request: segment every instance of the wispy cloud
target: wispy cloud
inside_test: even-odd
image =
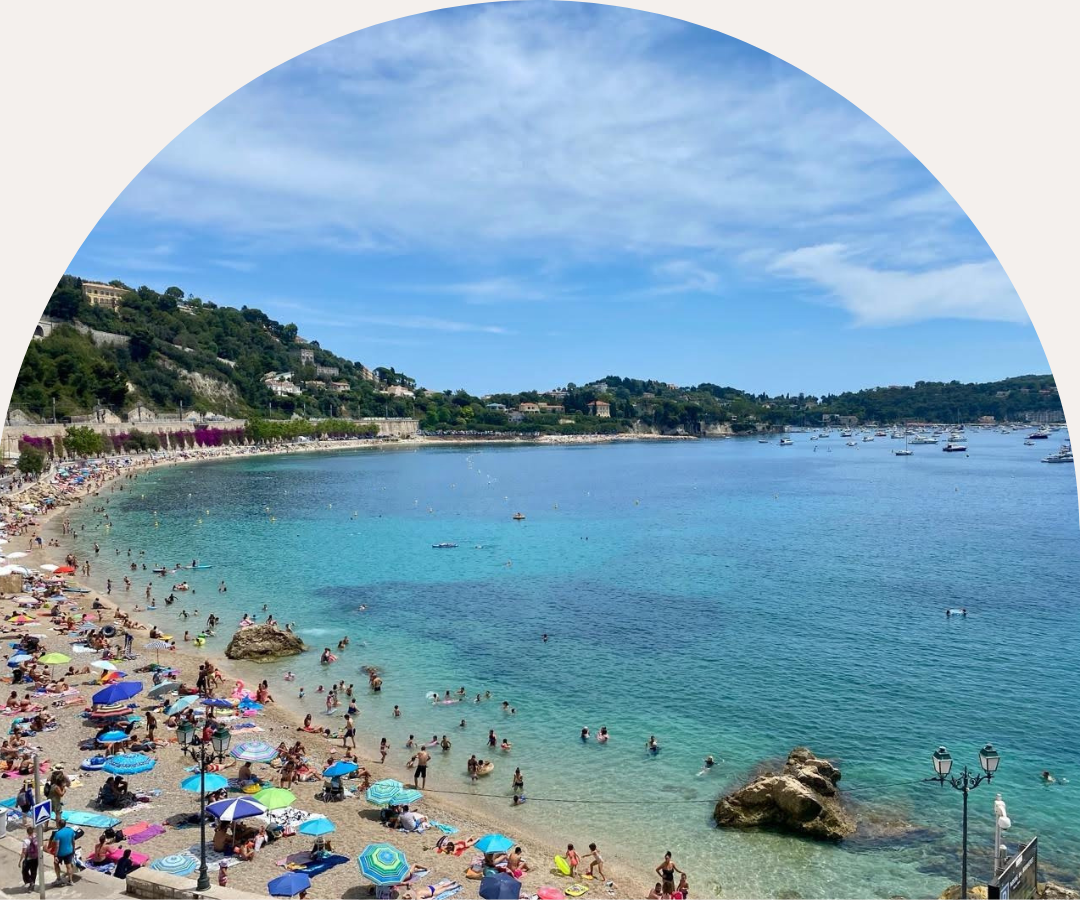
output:
[[[896,292],[915,291],[894,321],[962,314],[1021,320],[1023,310],[984,242],[946,191],[890,135],[853,106],[803,73],[730,39],[660,16],[584,4],[484,4],[402,19],[339,39],[287,63],[233,95],[187,129],[131,183],[110,215],[198,229],[219,237],[225,254],[244,255],[241,246],[326,248],[334,253],[396,259],[432,257],[478,275],[445,285],[445,293],[474,306],[544,301],[574,292],[573,276],[534,284],[502,273],[636,265],[652,295],[719,291],[723,267],[701,262],[713,255],[759,279],[795,274],[826,287],[861,322],[889,320],[854,300],[856,269]],[[787,265],[768,266],[780,249],[835,246],[859,249],[859,263],[791,254]],[[977,277],[983,301],[927,302],[936,291],[972,291],[948,272]],[[500,326],[468,326],[495,334]]]
[[[148,247],[114,247],[106,252],[93,254],[90,258],[93,262],[130,277],[145,274],[154,274],[183,273],[191,271],[189,267],[178,262],[174,257],[175,249],[172,244],[164,243]]]
[[[815,283],[825,289],[829,298],[850,312],[856,324],[876,326],[904,324],[932,318],[949,318],[1027,322],[1026,314],[1001,266],[993,259],[977,263],[966,263],[916,272],[875,268],[857,261],[846,246],[834,244],[808,247],[781,255],[772,265],[775,270]]]
[[[513,334],[509,329],[495,324],[461,321],[423,315],[391,315],[360,313],[354,314],[326,315],[319,312],[319,305],[310,301],[306,303],[285,299],[269,299],[261,305],[272,314],[287,317],[302,311],[305,326],[316,326],[338,329],[353,329],[365,326],[379,326],[387,328],[454,333],[473,333],[499,335]]]

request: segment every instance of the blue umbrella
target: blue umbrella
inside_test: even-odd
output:
[[[109,758],[103,767],[104,771],[114,774],[120,774],[124,775],[137,774],[152,770],[156,764],[156,760],[142,754],[119,754]]]
[[[388,806],[394,796],[404,788],[401,782],[391,779],[385,779],[374,783],[368,789],[365,794],[366,799],[371,803],[378,806]]]
[[[490,834],[483,837],[475,843],[474,847],[478,851],[486,854],[491,853],[505,852],[514,846],[514,841],[507,837],[501,834]]]
[[[277,748],[263,741],[247,741],[241,743],[230,751],[230,755],[237,759],[254,762],[268,762],[274,759],[278,754]]]
[[[336,830],[336,827],[330,819],[324,817],[308,819],[300,825],[298,831],[302,834],[310,836],[319,836],[332,833]]]
[[[258,711],[263,709],[264,705],[248,698],[245,698],[239,702],[239,708],[242,710],[251,710]]]
[[[408,874],[410,867],[403,852],[392,845],[385,843],[367,845],[358,857],[358,864],[363,877],[377,886],[395,885],[401,883]]]
[[[31,661],[34,657],[28,654],[21,653],[13,656],[8,659],[8,666],[12,668],[24,662]]]
[[[418,802],[423,799],[423,794],[418,790],[407,788],[402,788],[391,797],[390,805],[408,805]]]
[[[221,821],[229,822],[252,816],[265,815],[268,810],[263,804],[244,798],[237,798],[218,801],[207,806],[206,810]]]
[[[322,772],[323,777],[329,778],[346,776],[358,770],[358,764],[345,761],[337,761]]]
[[[496,873],[498,874],[485,876],[481,881],[479,888],[479,896],[485,900],[516,900],[520,897],[521,883],[510,875],[506,873]]]
[[[166,709],[166,714],[170,716],[180,713],[199,702],[199,696],[192,694],[181,697]]]
[[[110,744],[120,742],[127,740],[130,736],[123,731],[113,730],[103,734],[96,739],[100,744]]]
[[[205,776],[205,789],[209,794],[219,790],[228,787],[228,779],[220,775],[208,772]],[[185,778],[180,784],[181,789],[192,792],[197,793],[201,792],[202,777],[198,774]]]
[[[270,881],[267,885],[268,892],[271,896],[292,897],[311,888],[311,879],[307,874],[293,872],[278,877]]]
[[[143,687],[142,682],[117,682],[92,695],[92,703],[96,705],[106,705],[118,703],[129,699],[142,691]]]
[[[201,701],[203,705],[216,708],[234,708],[234,705],[231,701],[219,698],[209,698]]]

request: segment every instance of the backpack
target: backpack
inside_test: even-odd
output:
[[[21,811],[27,812],[33,807],[33,797],[32,792],[27,788],[25,788],[19,792],[17,799],[17,804]]]
[[[29,843],[26,850],[26,858],[29,860],[36,860],[39,858],[39,854],[36,836],[29,838]]]

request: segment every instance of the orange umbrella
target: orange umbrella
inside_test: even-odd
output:
[[[66,565],[60,567],[55,570],[55,574],[74,574],[76,570],[71,566]]]

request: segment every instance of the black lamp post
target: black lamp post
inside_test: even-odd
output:
[[[211,888],[207,865],[206,850],[205,818],[206,804],[205,776],[207,769],[207,745],[206,741],[193,742],[195,726],[192,722],[186,721],[177,727],[178,741],[183,752],[199,762],[200,788],[200,867],[196,890],[205,891]],[[221,762],[229,748],[231,736],[227,728],[220,726],[212,733],[210,744],[212,748],[211,758]]]
[[[932,758],[937,780],[942,786],[947,782],[963,794],[962,862],[961,899],[968,900],[967,862],[968,858],[968,793],[984,781],[991,782],[1000,762],[1000,756],[989,743],[979,752],[979,760],[984,774],[974,775],[965,767],[959,776],[951,776],[952,758],[944,746],[939,747],[933,754]]]

